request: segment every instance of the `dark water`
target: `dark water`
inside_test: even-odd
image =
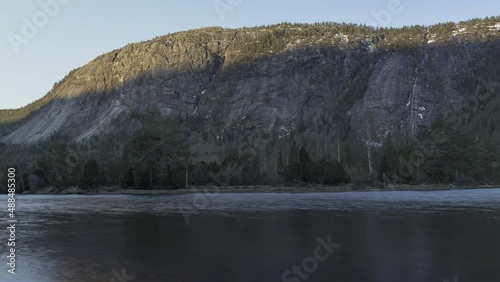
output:
[[[190,195],[166,196],[18,196],[17,257],[17,276],[7,274],[7,230],[0,232],[0,281],[113,281],[117,282],[134,281],[254,281],[409,282],[441,282],[446,280],[463,282],[500,281],[500,189],[428,192],[386,192],[323,194],[225,194],[206,197]],[[337,247],[323,248],[319,242],[330,240]],[[1,196],[0,205],[6,206],[6,196]],[[293,265],[301,267],[300,272],[293,273]],[[6,226],[4,212],[2,223]],[[192,214],[186,223],[188,212]]]

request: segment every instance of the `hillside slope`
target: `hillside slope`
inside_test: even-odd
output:
[[[54,133],[63,133],[78,142],[105,132],[133,131],[142,125],[133,116],[157,108],[162,114],[178,116],[197,121],[191,137],[192,147],[201,154],[215,154],[221,142],[228,143],[231,137],[248,135],[255,131],[271,132],[281,138],[296,132],[305,139],[316,139],[317,146],[328,150],[328,143],[339,138],[343,130],[360,137],[368,131],[373,131],[373,139],[380,141],[390,133],[394,136],[414,136],[422,125],[430,125],[438,115],[461,103],[464,94],[462,83],[474,77],[500,49],[500,19],[494,18],[453,24],[446,24],[429,27],[407,27],[400,29],[375,29],[353,25],[324,24],[308,25],[283,24],[265,27],[226,30],[219,27],[213,27],[172,34],[144,42],[131,44],[101,56],[71,73],[54,87],[47,96],[24,109],[0,112],[0,120],[4,128],[0,143],[27,144],[47,139]]]

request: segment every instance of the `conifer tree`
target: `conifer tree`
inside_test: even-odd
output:
[[[98,184],[99,186],[101,179],[100,169],[97,161],[93,158],[91,158],[86,162],[82,173],[80,177],[80,182],[79,180],[80,187],[87,189],[95,189]]]

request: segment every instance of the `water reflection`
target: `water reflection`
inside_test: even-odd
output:
[[[116,276],[124,273],[136,281],[282,281],[282,274],[311,256],[318,244],[316,238],[330,235],[333,241],[342,245],[308,277],[307,281],[374,282],[406,281],[411,282],[452,280],[456,276],[461,281],[500,281],[500,242],[500,223],[498,219],[500,208],[500,190],[476,190],[470,191],[318,194],[236,194],[215,196],[210,205],[191,217],[191,223],[186,225],[179,208],[192,205],[193,195],[151,197],[133,196],[20,196],[18,201],[20,224],[18,230],[18,275],[14,278],[8,275],[6,267],[0,274],[0,281],[120,281]],[[6,242],[7,232],[1,232],[0,242]],[[6,244],[0,244],[0,252],[6,254]],[[292,274],[289,281],[304,281]]]

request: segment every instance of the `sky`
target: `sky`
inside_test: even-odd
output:
[[[343,22],[396,27],[415,24],[426,25],[452,21],[456,22],[473,18],[500,15],[500,0],[439,0],[300,0],[103,0],[1,0],[0,8],[0,109],[19,108],[43,96],[71,70],[84,65],[96,57],[130,43],[146,40],[173,32],[209,26],[219,26],[231,28],[289,22],[310,23],[326,21]]]

